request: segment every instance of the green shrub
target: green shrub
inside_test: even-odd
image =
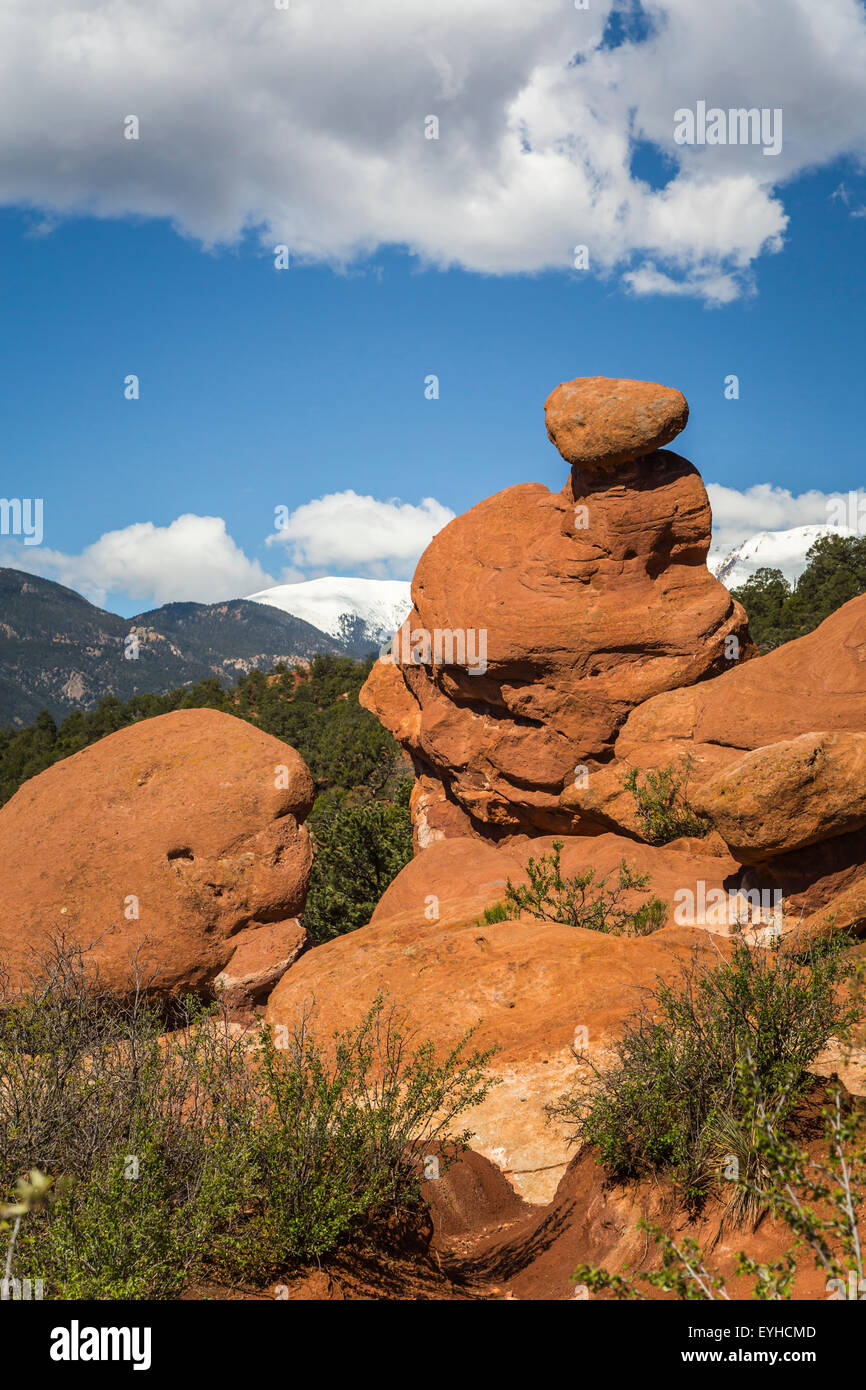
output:
[[[60,942],[26,999],[0,988],[0,1215],[18,1221],[7,1248],[12,1278],[43,1279],[48,1299],[174,1298],[193,1278],[266,1279],[294,1262],[322,1257],[387,1205],[405,1209],[418,1202],[423,1154],[465,1144],[468,1134],[451,1132],[457,1114],[484,1099],[489,1054],[469,1050],[469,1034],[439,1061],[430,1043],[412,1041],[378,999],[358,1026],[320,1044],[305,1018],[295,1029],[235,1036],[220,1011],[189,1000],[174,1006],[174,1031],[164,1035],[165,1020],[132,983],[128,1002],[118,1001],[85,976],[83,953]],[[51,1175],[54,1199],[17,1218],[20,1201],[4,1204],[4,1195],[21,1196],[20,1175],[35,1168]]]
[[[679,775],[671,764],[661,769],[648,771],[642,784],[637,770],[633,769],[626,775],[623,786],[633,794],[636,806],[636,814],[647,842],[654,845],[663,845],[684,836],[705,837],[713,827],[707,819],[696,814],[688,805],[687,790],[692,761],[686,757],[681,762]]]
[[[492,1053],[467,1053],[468,1034],[437,1064],[433,1043],[412,1044],[379,998],[358,1027],[339,1034],[327,1050],[321,1049],[309,1031],[308,1020],[301,1020],[279,1048],[272,1033],[262,1030],[259,1102],[246,1150],[247,1184],[251,1212],[224,1255],[227,1268],[234,1276],[265,1278],[295,1260],[320,1257],[335,1247],[364,1217],[386,1204],[399,1208],[419,1201],[424,1153],[432,1147],[464,1147],[469,1133],[452,1134],[449,1127],[460,1112],[480,1102],[490,1087],[482,1075]]]
[[[509,877],[507,881],[505,908],[516,914],[523,912],[543,919],[616,935],[647,935],[663,927],[667,913],[665,901],[653,896],[635,909],[628,909],[622,899],[626,893],[644,892],[650,885],[650,875],[638,875],[622,860],[618,870],[615,887],[607,888],[610,874],[597,881],[594,868],[565,879],[561,871],[562,841],[553,841],[553,854],[527,859],[528,886],[514,885]]]
[[[354,802],[343,792],[330,792],[318,798],[308,822],[313,839],[315,852],[309,890],[303,915],[304,925],[314,942],[319,943],[354,930],[368,922],[376,905],[395,876],[413,857],[413,841],[409,807],[412,779],[406,779],[400,783],[393,801]]]
[[[754,1059],[747,1054],[739,1070],[739,1088],[754,1119],[754,1145],[757,1159],[748,1170],[741,1169],[731,1183],[739,1195],[736,1206],[750,1215],[767,1210],[790,1231],[795,1243],[772,1265],[762,1264],[741,1250],[734,1273],[752,1278],[752,1298],[777,1301],[791,1299],[798,1258],[807,1253],[826,1277],[826,1296],[836,1301],[861,1297],[865,1272],[860,1229],[866,1189],[866,1118],[862,1109],[836,1090],[824,1110],[824,1150],[816,1155],[791,1139],[783,1122],[788,1110],[784,1096],[771,1104],[762,1085]],[[578,1267],[572,1278],[592,1291],[611,1293],[616,1300],[643,1300],[646,1296],[641,1286],[654,1287],[686,1301],[730,1300],[725,1280],[709,1266],[707,1253],[692,1239],[676,1240],[660,1227],[642,1220],[639,1224],[662,1252],[661,1269],[634,1278],[584,1264]]]
[[[179,1295],[202,1254],[196,1240],[202,1235],[213,1237],[199,1193],[187,1194],[169,1147],[144,1129],[128,1139],[129,1154],[101,1158],[86,1174],[65,1180],[61,1196],[26,1228],[17,1259],[27,1276],[43,1278],[48,1298],[97,1300],[162,1299]],[[206,1153],[203,1143],[198,1157],[202,1175],[190,1168],[183,1176],[215,1178],[214,1153]],[[136,1177],[128,1176],[131,1160],[137,1162]],[[226,1190],[226,1206],[232,1202],[232,1191]]]
[[[796,951],[783,945],[753,950],[738,941],[729,960],[707,966],[696,951],[671,984],[659,978],[635,1014],[627,1021],[611,1062],[600,1067],[589,1061],[590,1078],[551,1108],[551,1114],[566,1122],[573,1140],[594,1144],[609,1177],[622,1182],[661,1172],[675,1179],[688,1205],[699,1205],[718,1176],[718,1156],[725,1136],[738,1129],[741,1158],[748,1169],[757,1118],[739,1079],[744,1060],[749,1057],[766,1103],[779,1106],[778,1123],[796,1108],[811,1080],[805,1069],[832,1035],[844,1036],[860,1013],[855,1003],[845,999],[840,987],[855,974],[844,937]]]
[[[483,921],[485,925],[492,925],[509,920],[509,911],[507,905],[501,902],[498,902],[483,909]],[[477,925],[481,925],[480,918]]]

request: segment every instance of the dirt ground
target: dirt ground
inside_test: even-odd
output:
[[[647,1219],[678,1240],[690,1236],[705,1248],[709,1267],[725,1276],[732,1298],[751,1298],[751,1281],[733,1275],[738,1250],[744,1250],[761,1263],[774,1263],[794,1242],[790,1232],[766,1217],[756,1229],[725,1231],[718,1207],[708,1208],[699,1221],[690,1221],[665,1184],[640,1183],[627,1188],[610,1185],[590,1154],[581,1155],[570,1164],[550,1205],[532,1207],[521,1200],[498,1169],[480,1154],[469,1151],[423,1188],[429,1207],[407,1215],[391,1213],[319,1266],[305,1267],[263,1290],[200,1283],[183,1296],[188,1299],[325,1300],[521,1300],[562,1301],[586,1296],[572,1279],[577,1264],[602,1265],[613,1272],[635,1274],[660,1267],[657,1245],[637,1223]],[[795,1299],[826,1299],[826,1277],[810,1267],[805,1256],[794,1290]],[[668,1296],[646,1289],[653,1298]]]

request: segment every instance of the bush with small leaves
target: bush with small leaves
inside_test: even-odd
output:
[[[493,1052],[468,1052],[469,1033],[438,1062],[431,1042],[414,1043],[379,997],[358,1027],[336,1035],[325,1049],[312,1036],[307,1018],[301,1019],[279,1048],[270,1030],[260,1031],[257,1102],[244,1153],[249,1213],[235,1228],[223,1256],[226,1269],[235,1277],[263,1279],[295,1260],[317,1258],[334,1248],[363,1218],[386,1204],[396,1208],[418,1203],[424,1153],[446,1145],[451,1155],[466,1146],[470,1133],[450,1131],[456,1116],[482,1101],[491,1086],[484,1073]]]
[[[845,1038],[861,1012],[858,1001],[842,988],[859,974],[844,937],[836,936],[800,949],[779,943],[770,949],[753,949],[737,941],[730,958],[709,966],[696,949],[673,982],[658,979],[627,1023],[613,1050],[613,1060],[600,1066],[587,1059],[588,1075],[550,1109],[550,1114],[566,1124],[572,1139],[594,1145],[609,1176],[620,1182],[663,1173],[674,1180],[688,1208],[698,1208],[719,1181],[721,1149],[732,1141],[743,1175],[759,1183],[762,1170],[756,1136],[758,1120],[751,1095],[740,1082],[742,1062],[748,1056],[768,1104],[779,1105],[777,1125],[796,1110],[812,1080],[806,1069],[831,1037]],[[748,1203],[742,1212],[732,1209],[731,1217],[749,1214]]]
[[[679,773],[672,765],[656,770],[649,770],[641,783],[637,769],[631,769],[624,779],[624,786],[634,797],[637,817],[647,842],[654,845],[663,845],[685,836],[703,838],[711,831],[711,823],[693,811],[687,801],[687,791],[691,768],[691,760],[687,758],[681,760]]]
[[[795,1243],[772,1264],[763,1264],[740,1250],[734,1273],[753,1279],[752,1297],[766,1302],[791,1299],[796,1276],[807,1258],[825,1274],[826,1297],[831,1300],[860,1299],[866,1282],[861,1226],[866,1198],[866,1115],[836,1088],[824,1110],[824,1143],[818,1155],[793,1140],[786,1128],[790,1098],[783,1093],[770,1100],[753,1056],[747,1053],[739,1068],[739,1086],[755,1119],[754,1140],[759,1162],[755,1168],[741,1172],[731,1181],[741,1194],[739,1209],[770,1213],[790,1231]],[[693,1239],[676,1240],[658,1225],[643,1221],[639,1224],[661,1253],[661,1268],[634,1278],[588,1265],[579,1266],[572,1278],[593,1292],[611,1294],[615,1300],[643,1300],[650,1286],[687,1301],[731,1300],[724,1277],[709,1267],[709,1256]]]
[[[509,920],[510,915],[507,907],[503,902],[498,902],[483,909],[483,925],[492,925]],[[477,924],[482,925],[481,919],[479,919]]]
[[[508,877],[505,908],[515,914],[523,912],[542,919],[615,935],[641,936],[650,934],[664,925],[668,909],[664,901],[653,895],[636,907],[628,908],[624,899],[627,894],[645,893],[650,884],[650,876],[636,874],[623,859],[620,864],[615,885],[608,888],[610,874],[597,881],[593,868],[568,878],[563,877],[561,867],[562,841],[554,841],[552,854],[529,858],[527,864],[528,885],[515,885]]]
[[[30,1279],[42,1279],[48,1299],[174,1298],[195,1277],[260,1280],[281,1272],[293,1262],[320,1258],[371,1220],[385,1204],[405,1211],[418,1202],[422,1158],[432,1148],[454,1152],[469,1139],[468,1132],[452,1133],[455,1118],[487,1094],[489,1053],[470,1050],[470,1033],[441,1058],[430,1043],[411,1039],[379,998],[358,1026],[328,1039],[318,1039],[306,1017],[283,1038],[261,1026],[239,1037],[218,1007],[204,1008],[197,1000],[175,1001],[167,1034],[165,1013],[149,1003],[142,981],[132,978],[127,1001],[110,996],[87,971],[81,949],[60,941],[34,971],[29,995],[13,994],[0,973],[0,1198],[14,1196],[2,1209],[13,1224],[7,1254]],[[56,1175],[49,1201],[39,1200],[42,1171]]]

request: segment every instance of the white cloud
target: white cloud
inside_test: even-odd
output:
[[[654,294],[678,296],[689,296],[699,292],[709,304],[718,305],[728,303],[737,298],[742,291],[742,284],[732,275],[726,274],[693,276],[690,281],[678,281],[660,271],[650,262],[624,275],[624,281],[635,294],[640,296]]]
[[[587,244],[593,270],[626,272],[633,291],[671,293],[674,284],[717,304],[751,283],[750,269],[761,252],[779,249],[787,221],[778,190],[799,171],[866,148],[862,76],[866,53],[866,18],[858,0],[731,0],[715,7],[696,0],[646,0],[655,33],[644,43],[599,47],[611,0],[580,12],[567,0],[385,0],[292,0],[287,10],[229,0],[47,0],[5,0],[0,13],[0,201],[32,204],[52,215],[85,210],[105,217],[133,213],[171,218],[181,230],[209,245],[232,241],[254,228],[266,248],[285,241],[299,258],[345,263],[384,244],[403,244],[429,263],[497,273],[570,266],[573,245]],[[687,147],[673,144],[673,112],[700,99],[721,106],[782,107],[785,146],[775,159],[755,147]],[[672,159],[673,181],[660,192],[630,174],[633,139],[649,140]],[[124,140],[121,123],[129,113],[140,117],[141,139]],[[439,140],[424,140],[424,120],[432,113],[440,119]]]
[[[417,506],[396,499],[382,501],[368,495],[360,495],[351,490],[330,494],[301,505],[281,520],[284,524],[267,539],[266,544],[284,546],[288,549],[291,567],[281,575],[284,583],[308,577],[306,571],[346,573],[381,578],[410,578],[420,555],[436,532],[455,516],[453,512],[433,498],[424,498]]]
[[[847,494],[825,493],[815,489],[796,495],[786,489],[767,483],[756,484],[743,491],[709,482],[706,486],[713,513],[713,534],[711,552],[712,558],[721,558],[734,548],[761,531],[779,531],[812,524],[827,525],[837,519],[837,511],[829,505],[834,499],[847,498]]]
[[[171,601],[215,602],[236,597],[275,583],[258,562],[247,558],[227,532],[223,518],[184,514],[163,528],[146,521],[105,533],[77,556],[46,548],[8,547],[0,559],[0,563],[41,575],[79,591],[99,606],[105,606],[108,596],[122,595],[157,606]]]
[[[27,546],[10,538],[0,549],[0,564],[46,577],[78,591],[99,606],[110,606],[118,596],[150,607],[173,601],[218,602],[262,590],[277,583],[256,559],[249,558],[228,533],[223,518],[184,513],[165,527],[142,521],[104,534],[77,555],[41,546]],[[415,505],[395,500],[383,501],[348,490],[309,501],[288,514],[285,527],[269,535],[265,544],[285,549],[287,563],[279,575],[282,583],[301,581],[327,573],[384,578],[411,578],[418,558],[434,534],[455,514],[431,497]]]

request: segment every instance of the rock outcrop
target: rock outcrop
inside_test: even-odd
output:
[[[547,432],[572,469],[561,493],[525,483],[483,501],[440,531],[422,556],[412,585],[413,613],[363,687],[362,698],[412,756],[417,778],[411,802],[418,854],[386,890],[369,925],[308,953],[285,974],[267,1001],[268,1020],[287,1025],[312,1005],[323,1035],[357,1024],[380,992],[442,1053],[477,1023],[476,1044],[498,1048],[492,1068],[501,1082],[467,1119],[477,1149],[503,1170],[521,1196],[534,1203],[550,1200],[570,1158],[561,1133],[547,1122],[546,1107],[573,1084],[582,1065],[604,1059],[645,989],[659,977],[671,981],[694,952],[708,963],[723,959],[735,932],[761,947],[788,930],[825,930],[866,923],[866,597],[852,601],[810,635],[757,660],[743,612],[705,567],[711,520],[705,489],[693,465],[664,447],[686,423],[688,408],[681,394],[659,385],[592,378],[561,384],[546,402]],[[562,876],[614,874],[623,858],[668,905],[668,923],[650,936],[614,936],[520,914],[487,922],[483,909],[505,899],[507,881],[527,883],[527,859],[551,852],[554,836],[563,836]],[[690,802],[710,823],[708,835],[653,847],[625,783],[628,773],[688,765]],[[829,1048],[814,1066],[861,1079],[863,1067]]]
[[[740,881],[743,890],[780,893],[789,928],[824,931],[832,920],[834,927],[861,930],[866,923],[866,821],[861,810],[862,744],[866,735],[866,595],[848,601],[812,632],[761,657],[693,687],[657,695],[632,712],[620,731],[615,752],[625,765],[660,767],[689,758],[693,764],[692,804],[708,816],[744,868]]]
[[[807,733],[749,751],[697,788],[692,801],[698,811],[709,817],[739,862],[760,864],[779,856],[861,828],[866,824],[866,733]]]
[[[680,393],[644,383],[588,378],[560,385],[547,402],[548,431],[573,468],[560,494],[527,482],[480,502],[440,531],[422,555],[412,584],[413,610],[387,656],[377,662],[362,692],[362,699],[412,755],[420,783],[414,806],[419,849],[443,835],[478,833],[494,838],[521,833],[594,833],[623,826],[594,785],[613,765],[617,735],[633,710],[660,694],[693,686],[754,655],[743,610],[706,568],[712,515],[697,469],[673,451],[652,449],[681,430],[689,413]]]
[[[549,1201],[571,1155],[559,1128],[548,1124],[544,1107],[569,1088],[580,1068],[573,1045],[596,1061],[615,1040],[625,1018],[641,1002],[641,989],[660,975],[670,978],[694,950],[716,960],[725,942],[674,920],[675,895],[685,888],[699,897],[699,883],[723,889],[736,867],[728,855],[707,853],[697,841],[657,849],[612,835],[570,838],[561,855],[566,877],[593,867],[600,878],[615,871],[624,855],[638,872],[651,874],[650,890],[668,902],[669,924],[649,937],[619,937],[527,917],[486,925],[482,908],[504,899],[506,880],[526,884],[526,858],[550,852],[552,841],[546,837],[498,848],[474,838],[443,840],[416,857],[387,889],[369,925],[307,952],[283,977],[267,1001],[267,1021],[290,1026],[312,1006],[312,1026],[321,1038],[358,1024],[380,991],[419,1036],[433,1041],[442,1054],[478,1023],[472,1046],[498,1048],[490,1068],[501,1082],[465,1121],[474,1134],[473,1147],[497,1163],[521,1195],[534,1202]]]
[[[192,708],[141,721],[61,761],[24,784],[0,812],[0,856],[7,869],[0,883],[0,953],[14,988],[25,984],[35,956],[59,935],[85,949],[85,962],[109,988],[126,992],[134,966],[142,982],[159,994],[212,990],[221,974],[232,1004],[249,1003],[268,990],[305,944],[297,919],[304,905],[312,858],[309,835],[302,823],[312,804],[313,784],[305,763],[292,748],[229,714]]]
[[[687,749],[699,766],[720,759],[725,766],[745,752],[814,732],[855,733],[866,730],[866,594],[843,605],[810,634],[787,643],[755,661],[733,666],[718,678],[684,689],[661,693],[631,712],[617,739],[617,755],[628,760],[665,761]]]
[[[443,528],[421,557],[412,586],[413,612],[362,690],[362,699],[410,753],[417,776],[411,807],[418,851],[441,839],[475,836],[499,843],[529,835],[595,836],[611,831],[642,840],[647,834],[625,780],[632,770],[688,769],[689,801],[713,826],[737,861],[742,892],[783,898],[789,925],[820,929],[831,910],[839,927],[866,924],[866,800],[860,791],[866,731],[866,595],[849,602],[808,635],[756,660],[743,611],[705,568],[712,518],[703,484],[691,463],[659,445],[669,443],[688,420],[688,408],[680,392],[652,383],[586,377],[557,386],[545,403],[548,434],[572,469],[562,493],[526,483],[490,497]]]

